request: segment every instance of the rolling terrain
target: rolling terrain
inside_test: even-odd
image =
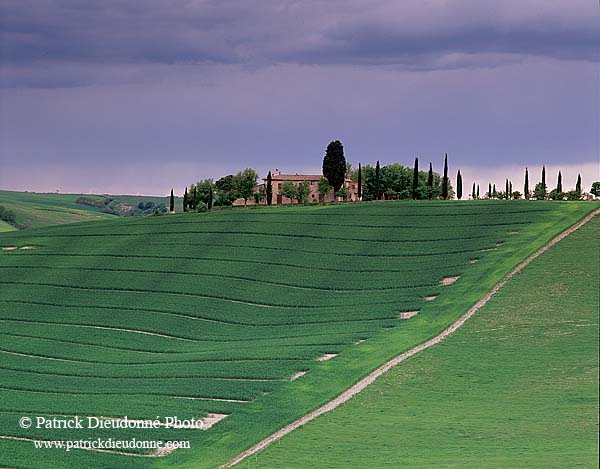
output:
[[[443,343],[399,365],[346,405],[295,432],[243,464],[247,467],[283,468],[398,467],[596,467],[598,460],[598,334],[600,282],[598,277],[600,221],[598,216],[542,255],[511,280],[457,332]]]
[[[63,224],[109,218],[113,215],[106,214],[94,207],[77,203],[76,200],[81,196],[74,194],[62,194],[4,191],[0,189],[0,205],[13,212],[16,216],[16,224],[21,228],[33,228],[59,224]],[[85,197],[101,199],[101,196],[85,196]]]
[[[598,206],[594,204],[526,201],[436,202],[425,201],[263,209],[108,220],[0,234],[0,329],[2,361],[0,365],[0,466],[34,468],[51,467],[216,467],[289,422],[328,401],[386,361],[439,333],[467,310],[520,261]],[[159,428],[154,430],[52,430],[18,427],[21,416],[75,415],[153,419],[158,415],[202,418],[209,414],[228,415],[208,430]],[[99,438],[189,440],[192,446],[158,458],[146,450],[131,450],[132,455],[34,448],[32,441]]]

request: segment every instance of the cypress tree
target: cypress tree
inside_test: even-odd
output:
[[[505,194],[507,201],[510,197],[509,196],[509,181],[507,177],[505,184]]]
[[[579,173],[578,176],[575,190],[580,193],[581,193],[581,177]]]
[[[477,193],[476,191],[477,199],[481,198],[480,197],[480,192],[479,183],[477,186]]]
[[[428,187],[428,199],[432,200],[433,194],[433,178],[432,163],[430,162],[429,168],[427,185]]]
[[[545,170],[545,166],[544,164],[542,171],[542,182],[541,180],[543,197],[545,200],[546,196],[547,187],[546,185]]]
[[[524,192],[525,199],[529,200],[530,196],[529,195],[529,183],[528,168],[526,167],[525,173]]]
[[[489,183],[488,188],[488,199],[491,199],[492,197],[492,187],[491,183]]]
[[[513,194],[512,181],[509,181],[509,199],[512,199],[513,198],[512,195]]]
[[[476,200],[476,186],[475,182],[473,182],[472,191],[472,199]]]
[[[267,176],[266,187],[266,198],[267,204],[268,206],[272,205],[272,198],[273,194],[272,187],[272,178],[271,171],[269,171]]]
[[[183,211],[186,212],[188,211],[188,194],[187,185],[185,188],[183,199]]]
[[[418,197],[418,180],[419,182],[418,173],[418,157],[416,157],[415,160],[413,172],[412,193],[412,197],[415,201]]]
[[[209,186],[208,204],[207,205],[209,211],[212,210],[213,204],[213,199],[214,195],[213,193],[213,189],[212,182]]]
[[[169,211],[172,212],[174,211],[174,198],[173,189],[171,189],[169,204]]]
[[[558,193],[562,193],[562,176],[560,170],[558,174],[557,186],[556,190]]]
[[[357,195],[359,200],[362,200],[362,174],[361,163],[359,163],[358,172],[358,191]]]
[[[442,198],[447,200],[448,196],[448,169],[447,158],[447,154],[445,154],[444,167],[443,177],[442,182]]]
[[[379,161],[377,161],[376,166],[375,176],[376,192],[376,200],[380,200],[381,196],[380,187],[380,165]]]
[[[457,177],[457,197],[460,201],[462,198],[462,176],[460,172],[460,170],[458,170]]]
[[[493,197],[496,198],[497,198],[497,192],[496,187],[494,182],[492,192],[493,193]]]
[[[346,172],[346,161],[342,144],[338,139],[329,143],[327,147],[325,156],[323,160],[322,169],[323,175],[336,192],[340,190],[344,183]]]

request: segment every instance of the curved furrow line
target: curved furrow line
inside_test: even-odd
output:
[[[219,397],[193,396],[178,396],[156,393],[139,393],[117,392],[84,392],[62,391],[46,391],[33,389],[12,387],[0,386],[0,390],[21,392],[48,395],[61,395],[84,396],[120,396],[153,397],[173,399],[190,399],[221,402],[246,403],[253,402],[250,400],[241,400],[233,398],[232,399]]]
[[[8,350],[4,349],[0,349],[0,353],[43,360],[100,365],[106,365],[128,367],[136,367],[148,365],[171,365],[197,363],[238,363],[271,362],[292,361],[303,362],[311,360],[307,358],[296,358],[280,357],[276,356],[267,358],[225,358],[221,359],[209,358],[190,359],[174,361],[135,362],[137,363],[126,362],[102,361],[78,359],[70,359],[37,354],[32,354]]]
[[[263,308],[288,309],[311,309],[342,308],[348,305],[293,305],[277,303],[262,303],[245,300],[234,299],[217,295],[198,294],[187,292],[176,292],[157,290],[148,290],[129,288],[105,287],[85,287],[70,285],[64,285],[45,282],[22,282],[0,281],[0,285],[27,286],[31,287],[40,286],[59,289],[91,291],[100,291],[139,294],[147,295],[154,294],[178,296],[207,299],[221,301],[229,303],[241,304]],[[406,287],[401,289],[417,289],[431,287],[439,287],[438,283]],[[396,303],[396,301],[388,301],[386,302],[368,302],[370,306]]]
[[[83,308],[98,309],[117,310],[141,312],[148,312],[187,319],[212,323],[227,326],[242,326],[255,327],[255,324],[214,319],[210,318],[169,311],[147,308],[138,308],[122,306],[115,307],[99,305],[71,305],[53,303],[23,300],[10,300],[0,299],[0,303],[9,303],[57,307],[64,308]]]
[[[0,366],[0,369],[22,373],[44,376],[57,376],[73,378],[88,378],[108,380],[130,380],[151,381],[176,379],[185,380],[192,380],[240,382],[284,382],[289,380],[287,378],[268,378],[246,377],[201,376],[199,375],[185,375],[181,376],[177,375],[171,376],[167,375],[163,376],[113,376],[66,373],[47,371],[41,371],[26,369],[12,367]],[[309,360],[304,361],[309,362]]]
[[[27,253],[20,252],[17,255],[41,257],[51,256],[66,257],[102,257],[128,259],[132,258],[139,259],[166,259],[171,260],[175,259],[180,260],[202,261],[234,263],[246,263],[254,265],[269,265],[302,269],[313,271],[338,272],[340,269],[315,266],[269,261],[261,259],[260,261],[245,259],[229,259],[216,257],[194,256],[166,255],[149,255],[96,253],[92,254],[76,253],[61,253],[53,252],[49,253],[43,252],[27,251]],[[402,258],[431,257],[444,256],[456,254],[467,254],[480,255],[481,246],[476,249],[466,249],[450,251],[434,252],[410,254],[402,254],[385,256],[385,258]],[[352,271],[356,273],[399,272],[405,272],[405,269],[355,269]],[[496,246],[496,243],[503,241],[498,239],[489,246],[491,248]],[[319,252],[315,253],[327,257],[327,253]],[[372,257],[369,255],[364,255],[364,257]]]
[[[274,219],[267,222],[271,225],[280,225],[289,226],[291,221],[296,225],[323,226],[354,228],[381,229],[392,229],[396,230],[401,229],[415,229],[419,230],[439,227],[439,224],[426,225],[422,226],[396,225],[384,225],[337,223],[331,223],[299,220],[298,217],[291,217],[286,220],[281,220],[285,218],[278,215]],[[496,223],[491,222],[485,223],[459,224],[447,227],[452,228],[477,227],[495,227],[531,224],[531,221],[502,222]],[[235,224],[237,228],[241,225],[258,224],[263,224],[265,221],[253,220],[239,220],[238,218],[222,219],[209,220],[211,224],[219,224],[228,223]],[[168,226],[179,225],[202,225],[196,220],[192,220],[186,221],[176,220],[163,224]],[[129,226],[139,227],[146,226],[155,228],[158,225],[164,225],[161,223],[133,223]],[[456,218],[450,217],[452,221]]]
[[[231,325],[249,327],[257,330],[264,327],[290,327],[290,325],[299,327],[319,324],[323,325],[340,323],[357,322],[365,322],[382,321],[394,319],[394,315],[387,317],[365,318],[350,318],[346,317],[338,319],[332,319],[317,321],[313,320],[309,321],[295,322],[292,324],[288,322],[270,322],[252,323],[228,322],[198,318],[180,313],[174,313],[157,310],[142,308],[130,308],[119,306],[86,305],[74,304],[63,304],[17,300],[4,300],[0,299],[0,303],[19,304],[49,306],[63,308],[88,309],[105,309],[109,311],[132,311],[145,313],[160,314],[187,319],[204,321],[227,326]],[[0,320],[5,319],[19,321],[19,319],[8,317],[0,317]]]
[[[50,238],[91,237],[137,237],[141,235],[145,236],[194,234],[229,235],[233,234],[230,230],[224,231],[211,230],[207,231],[173,231],[153,232],[131,233],[64,233],[39,236],[30,235],[30,238],[42,238],[46,239]],[[313,239],[325,242],[330,241],[352,241],[369,243],[373,243],[373,240],[368,238],[350,238],[327,236],[321,236],[305,234],[289,234],[247,231],[235,232],[235,236],[241,236],[250,235],[255,236],[278,237],[298,239]],[[377,243],[393,244],[394,243],[402,244],[407,243],[436,243],[450,241],[460,241],[486,238],[488,236],[461,236],[459,237],[448,237],[428,239],[405,239],[399,240],[381,239],[377,240]]]
[[[140,330],[97,325],[61,323],[55,323],[48,321],[37,321],[21,319],[0,319],[0,322],[10,322],[27,323],[53,326],[60,327],[65,327],[84,328],[123,332],[139,334],[152,336],[174,340],[184,341],[197,343],[206,342],[212,342],[209,340],[204,340],[187,338],[176,336]]]
[[[134,353],[153,355],[169,355],[171,356],[195,354],[223,353],[223,349],[188,350],[184,351],[155,351],[135,349],[115,346],[110,346],[89,342],[84,342],[39,336],[19,334],[4,332],[0,332],[0,336],[4,335],[12,337],[48,341],[67,344],[78,345],[101,348],[113,351],[126,352],[127,354]],[[344,346],[347,342],[329,342],[325,343],[299,344],[286,344],[284,348],[313,347],[332,348]],[[255,345],[248,345],[236,344],[236,350],[255,349]],[[274,348],[280,350],[283,346],[279,344],[275,345],[263,344],[260,349],[265,349]],[[259,339],[262,340],[271,340],[269,339]],[[225,345],[227,342],[223,342]]]
[[[340,293],[363,292],[375,291],[380,292],[401,290],[409,288],[417,288],[437,285],[438,281],[430,284],[410,285],[399,285],[391,287],[346,288],[318,287],[310,287],[284,282],[276,282],[241,276],[210,273],[190,272],[181,272],[165,270],[130,269],[124,268],[114,269],[94,267],[81,267],[47,266],[40,265],[30,266],[0,266],[0,269],[35,270],[41,269],[52,270],[63,270],[81,272],[81,271],[94,272],[133,273],[163,274],[173,276],[195,276],[209,278],[244,281],[264,285],[307,291],[321,291],[331,293]],[[460,274],[457,271],[451,275]]]

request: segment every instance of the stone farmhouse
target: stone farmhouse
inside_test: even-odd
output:
[[[278,168],[272,173],[272,205],[280,205],[296,203],[298,202],[288,198],[281,194],[281,189],[284,182],[290,181],[296,185],[308,180],[310,187],[310,192],[308,196],[308,203],[328,202],[332,202],[336,199],[332,190],[328,195],[322,196],[318,191],[318,181],[324,176],[320,175],[282,174]],[[347,194],[346,201],[358,201],[358,183],[350,179],[346,179],[344,184]],[[236,206],[244,204],[244,199],[238,199],[232,204]],[[258,185],[255,192],[257,192],[259,187],[266,187],[266,177],[264,177],[262,184]],[[246,205],[255,205],[257,200],[249,199]],[[260,200],[259,204],[266,204],[266,200]]]

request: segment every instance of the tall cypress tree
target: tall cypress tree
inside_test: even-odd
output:
[[[418,173],[418,157],[415,158],[413,173],[412,190],[412,197],[415,201],[418,197],[418,184],[419,180]]]
[[[473,182],[472,191],[472,199],[475,200],[476,198],[476,184],[477,183]]]
[[[492,187],[491,183],[489,183],[488,188],[488,199],[491,199],[492,197]]]
[[[460,172],[460,170],[458,170],[457,175],[457,197],[460,201],[462,198],[462,176]]]
[[[212,181],[209,186],[208,205],[208,209],[209,211],[212,210],[213,204],[213,197],[214,197]]]
[[[442,198],[447,200],[448,196],[448,171],[447,156],[447,152],[445,155],[444,165],[444,169],[442,183]]]
[[[509,199],[512,199],[513,198],[512,195],[513,194],[512,181],[509,180]]]
[[[581,177],[579,173],[578,176],[575,190],[580,193],[581,193]]]
[[[528,169],[526,166],[525,174],[524,191],[524,195],[525,199],[529,200],[530,197],[529,192],[529,182]]]
[[[493,193],[493,197],[496,198],[497,198],[497,192],[496,187],[494,182],[492,192]]]
[[[191,195],[191,208],[192,210],[196,210],[198,201],[197,195],[197,191],[196,186],[192,186]]]
[[[562,176],[560,170],[558,174],[557,186],[556,190],[558,193],[562,193]]]
[[[432,200],[433,196],[433,177],[432,164],[430,161],[428,176],[427,184],[428,188],[428,199]]]
[[[379,161],[377,161],[376,166],[375,176],[376,192],[376,200],[380,200],[381,198],[380,183],[380,165]]]
[[[542,189],[543,199],[545,199],[547,190],[545,172],[545,166],[544,164],[542,171],[542,179],[541,183],[542,185]]]
[[[272,178],[271,171],[269,171],[267,176],[266,187],[266,198],[267,204],[268,206],[272,205],[273,190],[272,189]]]
[[[358,172],[358,185],[358,190],[357,197],[358,195],[358,200],[362,200],[362,172],[361,163],[359,163]]]
[[[476,196],[477,194],[477,199],[481,198],[480,197],[480,187],[478,183],[477,187]]]
[[[329,143],[327,147],[325,156],[323,160],[322,169],[323,175],[336,192],[340,190],[344,183],[346,171],[346,161],[342,144],[338,139]]]
[[[186,212],[188,211],[188,194],[187,185],[185,188],[183,199],[183,211]]]
[[[174,211],[174,196],[173,189],[171,189],[170,197],[169,202],[169,211],[172,212]]]

